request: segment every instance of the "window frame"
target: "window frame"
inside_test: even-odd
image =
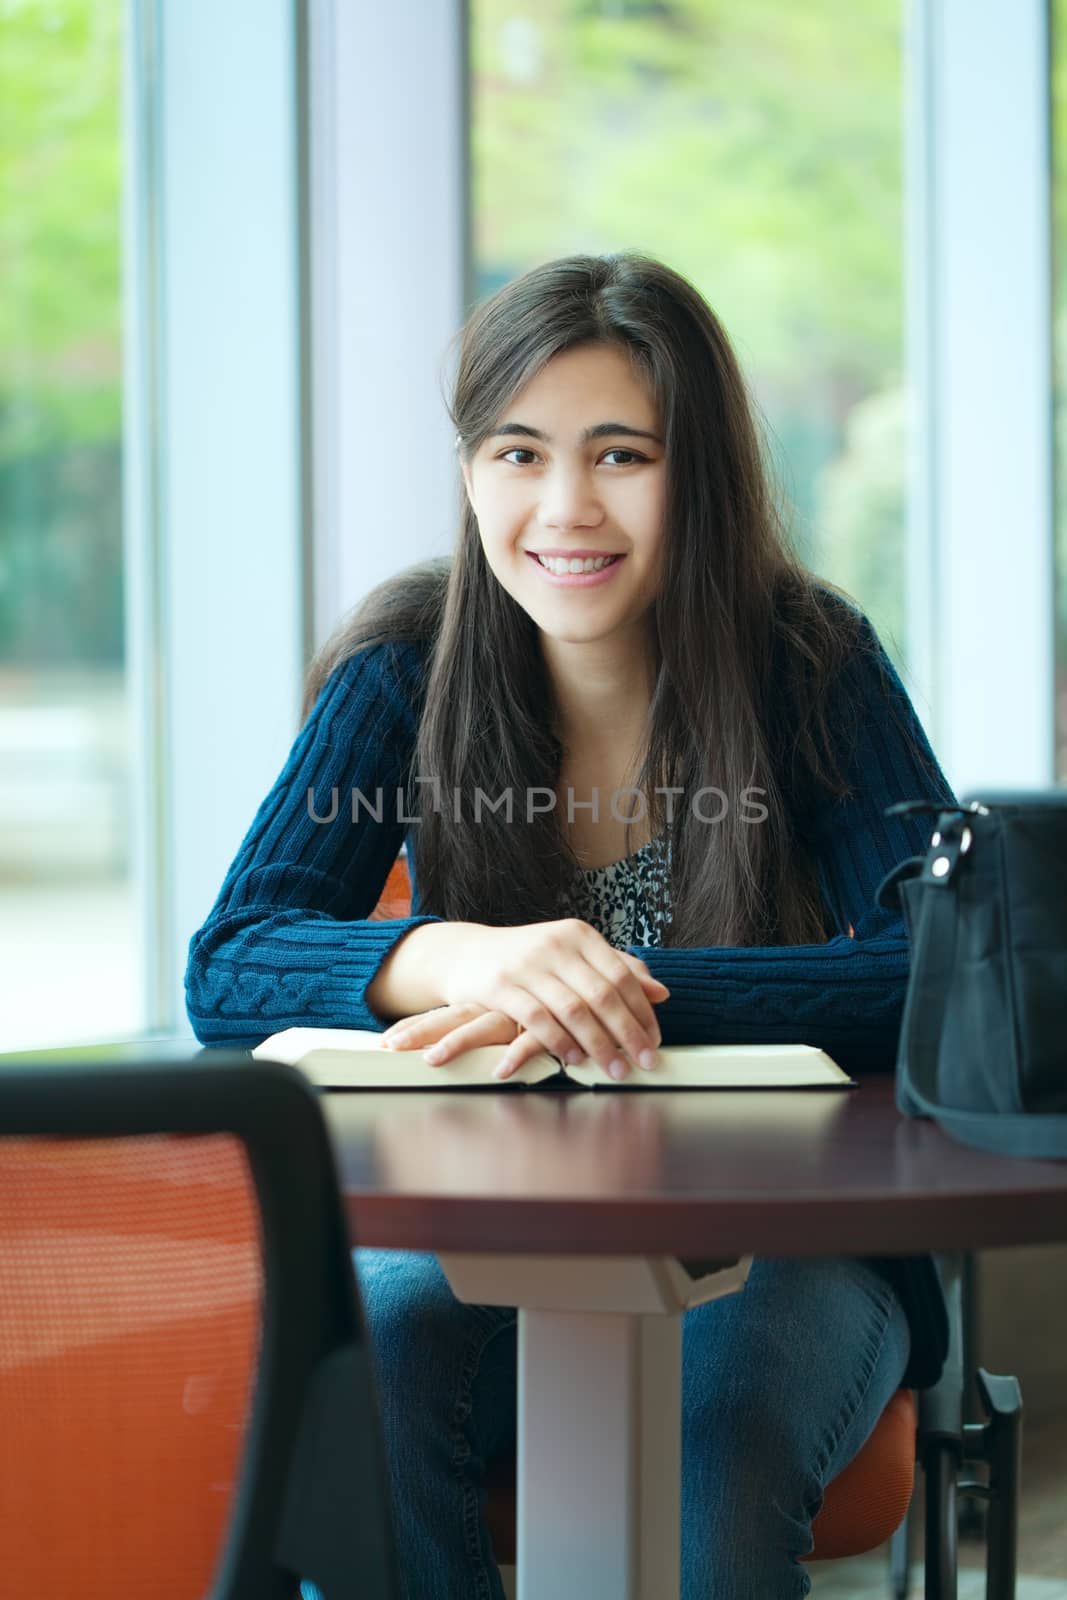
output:
[[[124,414],[128,677],[137,791],[133,841],[149,1030],[186,1030],[182,980],[189,937],[203,920],[252,816],[282,765],[297,729],[303,671],[312,651],[368,589],[406,564],[451,549],[463,500],[444,399],[449,342],[472,306],[468,0],[404,0],[384,10],[321,0],[238,0],[221,10],[204,0],[127,0]],[[910,687],[954,786],[1049,784],[1054,770],[1054,599],[1049,22],[1046,0],[906,0],[907,357],[913,409],[908,538]],[[988,118],[989,84],[996,83],[1001,115]]]
[[[1050,27],[1047,0],[910,0],[907,36],[907,201],[908,361],[913,403],[909,546],[909,653],[923,698],[932,706],[931,736],[957,793],[980,788],[1043,787],[1055,781],[1055,633],[1052,356]],[[999,114],[988,115],[993,85]]]
[[[135,809],[132,844],[147,1031],[186,1033],[183,975],[189,938],[207,914],[250,820],[284,762],[297,726],[305,659],[306,432],[300,325],[303,247],[298,121],[301,32],[298,7],[287,0],[236,0],[221,8],[203,0],[128,0],[125,127],[124,274],[125,353],[124,394],[126,641]]]

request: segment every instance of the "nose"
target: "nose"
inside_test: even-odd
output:
[[[545,528],[557,529],[596,527],[603,519],[603,511],[592,477],[581,467],[570,468],[560,465],[546,475],[537,514],[538,523]]]

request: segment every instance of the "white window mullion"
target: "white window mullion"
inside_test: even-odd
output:
[[[312,319],[315,516],[315,643],[377,582],[416,561],[452,549],[459,511],[457,464],[443,398],[447,346],[464,318],[468,263],[467,32],[465,0],[400,0],[387,7],[310,0],[312,220]]]
[[[911,118],[909,325],[916,426],[911,617],[920,679],[933,700],[932,733],[957,790],[1050,784],[1054,768],[1053,451],[1051,394],[1050,117],[1048,10],[1045,0],[912,0],[909,62]]]
[[[151,1031],[167,1026],[171,1019],[170,962],[162,892],[166,874],[161,813],[165,802],[166,770],[160,699],[160,520],[158,512],[160,422],[158,369],[161,272],[159,245],[159,106],[156,82],[158,51],[155,7],[138,0],[127,0],[123,73],[123,495],[125,642],[130,740],[131,810],[130,864],[135,910],[133,953],[143,1000],[144,1026]]]
[[[131,100],[153,136],[127,216],[131,358],[138,374],[127,485],[131,543],[139,552],[129,637],[136,652],[146,744],[158,753],[142,812],[147,948],[159,951],[148,981],[150,1026],[186,1031],[182,981],[189,938],[205,917],[241,839],[284,759],[296,729],[305,646],[303,615],[304,514],[300,315],[300,228],[296,13],[291,0],[233,0],[221,8],[207,0],[131,0]]]

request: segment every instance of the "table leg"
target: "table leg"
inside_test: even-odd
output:
[[[684,1263],[675,1257],[607,1257],[449,1252],[437,1256],[456,1296],[467,1303],[518,1307],[517,1600],[677,1600],[680,1588],[681,1405],[682,1319],[685,1309],[743,1288],[752,1257]]]
[[[520,1309],[518,1319],[517,1600],[670,1600],[678,1595],[680,1580],[680,1507],[682,1319],[680,1315]]]

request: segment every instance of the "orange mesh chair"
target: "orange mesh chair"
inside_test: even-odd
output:
[[[376,1393],[328,1137],[314,1093],[294,1070],[218,1050],[209,1057],[171,1063],[7,1060],[0,1064],[0,1553],[4,1593],[47,1600],[101,1600],[122,1594],[149,1594],[158,1600],[295,1600],[301,1578],[313,1579],[327,1595],[391,1598],[397,1593]]]
[[[934,1388],[916,1395],[906,1388],[896,1391],[860,1452],[828,1486],[812,1527],[814,1546],[807,1560],[830,1560],[865,1554],[891,1540],[890,1581],[893,1595],[902,1600],[908,1589],[908,1522],[917,1460],[923,1465],[925,1488],[925,1600],[955,1600],[957,1491],[985,1500],[988,1510],[986,1533],[989,1600],[1012,1600],[1015,1586],[1022,1405],[1017,1379],[976,1369],[976,1385],[989,1420],[982,1423],[963,1422],[966,1362],[963,1348],[964,1294],[962,1256],[938,1257],[950,1323],[950,1353],[942,1378]],[[514,1455],[487,1463],[487,1517],[497,1563],[513,1567],[516,1550],[516,1492]],[[398,918],[410,915],[411,891],[406,859],[401,855],[391,868],[373,917]],[[988,1482],[960,1477],[965,1463],[985,1464]]]
[[[901,1389],[895,1393],[863,1448],[826,1490],[822,1507],[813,1522],[814,1548],[807,1560],[829,1560],[866,1553],[887,1541],[904,1522],[912,1495],[916,1454],[916,1404],[911,1390]],[[515,1457],[496,1458],[487,1468],[488,1501],[486,1510],[497,1563],[512,1566],[516,1558],[516,1510]]]
[[[390,920],[406,917],[411,914],[411,896],[410,877],[405,856],[399,856],[390,869],[376,906],[370,916],[370,920]]]

